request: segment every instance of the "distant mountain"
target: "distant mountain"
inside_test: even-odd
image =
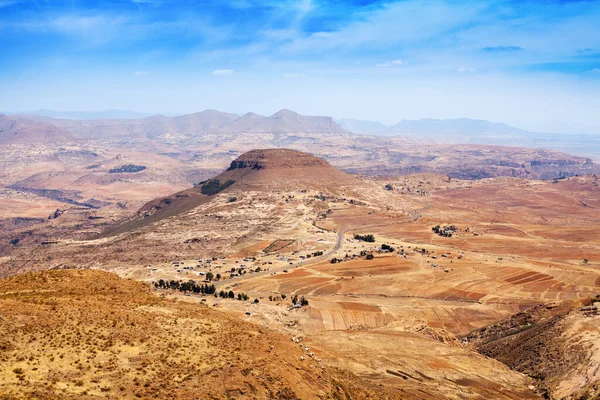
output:
[[[309,133],[334,134],[345,134],[350,133],[345,130],[330,117],[322,116],[304,116],[292,111],[286,109],[282,109],[269,117],[265,117],[254,113],[247,113],[222,130],[229,133]]]
[[[533,132],[521,129],[502,123],[494,123],[489,121],[464,118],[457,119],[437,119],[403,120],[394,125],[385,125],[378,122],[349,119],[340,119],[340,124],[346,129],[355,133],[375,135],[398,136],[431,140],[441,143],[456,144],[468,144],[497,145],[552,149],[572,154],[600,159],[600,136],[588,134],[565,134]]]
[[[39,121],[13,118],[0,113],[0,144],[32,144],[37,143],[50,144],[74,141],[74,136],[64,129],[58,127],[44,122]]]
[[[530,133],[530,132],[510,126],[504,123],[494,123],[484,120],[477,120],[465,118],[447,119],[441,120],[437,119],[403,120],[391,127],[394,133],[411,134],[446,134],[465,135],[469,136],[473,135],[490,134],[509,134],[520,135]]]
[[[460,135],[467,136],[489,134],[515,134],[519,135],[531,133],[530,132],[510,126],[504,123],[495,123],[484,120],[478,120],[466,118],[461,118],[457,119],[432,119],[410,120],[403,120],[394,125],[385,125],[376,121],[369,121],[353,119],[344,119],[340,120],[340,124],[346,129],[354,133],[371,134],[396,134],[417,135],[422,134],[445,135]]]
[[[303,116],[289,110],[282,110],[268,117],[252,113],[248,113],[242,116],[213,110],[206,110],[201,112],[173,117],[156,116],[134,119],[73,120],[69,119],[47,119],[51,123],[63,127],[81,138],[140,137],[154,138],[162,136],[168,136],[182,140],[192,139],[197,140],[205,134],[229,134],[262,133],[280,134],[288,133],[329,134],[349,134],[330,117],[316,116]]]
[[[142,118],[156,115],[156,113],[146,113],[127,110],[110,109],[101,111],[59,111],[40,109],[40,110],[24,112],[9,113],[9,114],[24,115],[32,115],[43,116],[53,118],[76,119],[76,120],[89,119],[129,119]],[[178,115],[176,114],[165,114],[171,116]]]
[[[347,130],[355,133],[372,134],[381,134],[392,133],[392,127],[383,124],[377,121],[369,121],[354,119],[342,119],[338,122],[343,128]]]

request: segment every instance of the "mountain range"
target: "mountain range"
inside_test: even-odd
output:
[[[342,134],[346,135],[350,134],[345,130],[330,117],[322,116],[304,116],[289,110],[283,109],[268,117],[252,113],[247,113],[242,116],[210,109],[195,113],[172,117],[159,115],[141,118],[129,119],[59,119],[44,117],[37,117],[37,119],[65,129],[74,133],[77,137],[85,139],[127,137],[138,137],[155,138],[167,135],[190,139],[197,135],[206,134],[266,133],[273,134],[293,133],[324,134]],[[15,119],[32,118],[31,116],[11,115]]]
[[[467,144],[503,145],[536,148],[545,148],[562,151],[576,155],[600,159],[600,136],[591,134],[569,134],[534,132],[517,128],[501,122],[497,123],[483,120],[464,118],[456,119],[436,119],[402,120],[398,123],[393,125],[385,125],[379,122],[354,119],[342,119],[338,122],[344,128],[355,133],[373,135],[398,136],[426,139],[441,143]]]
[[[156,115],[124,110],[108,110],[96,112],[71,111],[65,112],[42,110],[25,113],[7,113],[11,119],[37,119],[70,132],[76,137],[85,139],[135,137],[152,139],[160,137],[170,140],[194,140],[199,135],[213,134],[222,135],[233,135],[243,133],[266,134],[291,134],[295,133],[347,135],[351,133],[365,135],[421,139],[446,144],[479,144],[551,149],[600,160],[600,136],[591,134],[569,134],[534,132],[514,127],[504,123],[469,118],[402,120],[392,126],[373,121],[346,118],[338,120],[325,116],[305,116],[286,109],[281,110],[270,116],[265,116],[250,112],[242,115],[209,109],[199,112],[181,115]]]

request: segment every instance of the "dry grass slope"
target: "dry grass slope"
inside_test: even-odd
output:
[[[347,374],[322,367],[311,359],[301,360],[301,350],[286,337],[201,305],[164,300],[151,294],[149,287],[143,283],[122,279],[111,273],[86,270],[66,270],[24,274],[0,281],[0,394],[3,399],[37,398],[48,399],[151,398],[155,399],[242,398],[270,399],[391,398],[379,389],[375,389]]]

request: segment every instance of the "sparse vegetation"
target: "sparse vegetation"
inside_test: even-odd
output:
[[[202,183],[201,184],[201,193],[208,196],[216,194],[224,190],[236,182],[233,180],[229,180],[223,183],[221,183],[219,179],[211,179]]]

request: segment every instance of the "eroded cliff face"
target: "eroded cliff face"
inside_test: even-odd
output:
[[[511,368],[534,378],[539,391],[547,398],[559,399],[572,398],[597,398],[600,393],[600,371],[597,353],[600,330],[598,323],[600,316],[598,308],[588,300],[578,300],[544,304],[527,309],[493,325],[473,332],[465,337],[481,354],[497,359]]]

